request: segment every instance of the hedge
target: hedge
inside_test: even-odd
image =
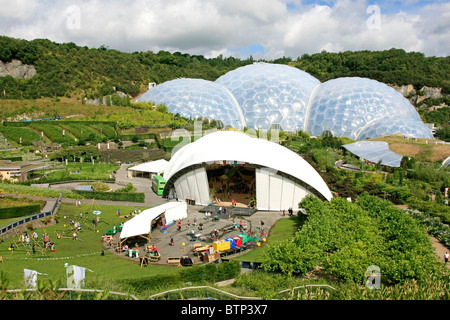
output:
[[[25,206],[20,206],[12,207],[0,208],[0,219],[4,219],[15,218],[25,216],[30,214],[37,213],[41,211],[41,206],[39,205],[27,205]]]
[[[16,156],[14,157],[10,157],[0,158],[0,162],[2,160],[10,160],[11,162],[18,161],[23,161],[23,158],[20,156]]]
[[[137,193],[115,192],[100,192],[80,190],[71,190],[75,193],[79,194],[84,197],[90,199],[120,201],[138,202],[145,203],[145,193]]]
[[[190,282],[193,284],[198,284],[215,282],[233,278],[239,275],[241,271],[241,267],[239,262],[235,260],[231,260],[231,261],[219,263],[220,264],[211,263],[204,265],[194,265],[194,266],[181,269],[181,271],[152,277],[135,279],[126,279],[122,280],[125,285],[130,286],[135,290],[139,292],[145,291],[151,288],[157,288],[163,290],[163,288],[183,287],[186,286],[186,282]]]
[[[29,146],[33,145],[33,141],[37,141],[41,140],[41,136],[36,132],[29,128],[8,127],[4,126],[0,126],[0,131],[4,136],[6,138],[10,141],[15,141],[18,145],[20,142],[20,138],[22,138],[22,143],[20,143],[24,146]]]
[[[151,139],[156,139],[156,135],[157,136],[155,133],[147,133],[143,134],[127,134],[119,135],[118,138],[123,141],[130,141],[135,137],[136,137],[140,140]]]
[[[79,120],[81,121],[71,120],[44,120],[40,121],[22,121],[24,122],[16,121],[4,121],[3,124],[4,126],[15,127],[19,127],[28,126],[32,124],[40,123],[43,124],[55,125],[64,124],[80,124],[89,126],[90,125],[106,125],[111,126],[115,128],[116,126],[116,122],[110,121],[87,121]]]

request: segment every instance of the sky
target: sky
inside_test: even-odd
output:
[[[423,53],[427,56],[450,56],[450,0],[429,0],[425,1],[411,0],[263,0],[107,0],[0,0],[0,35],[29,40],[40,38],[45,38],[58,43],[73,42],[78,45],[93,48],[103,46],[125,52],[146,51],[157,52],[161,50],[203,55],[208,58],[220,56],[245,59],[251,55],[256,59],[271,60],[285,56],[294,59],[305,54],[311,54],[323,51],[334,52],[365,50],[385,50],[396,48]]]

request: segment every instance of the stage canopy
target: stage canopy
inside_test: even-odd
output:
[[[183,218],[187,217],[187,204],[184,202],[175,201],[177,202],[169,202],[143,211],[135,217],[124,223],[120,236],[121,239],[142,235],[147,235],[151,232],[151,228],[152,220],[156,219],[163,214],[165,215],[166,222],[169,223],[174,220]]]
[[[381,159],[381,164],[392,167],[399,167],[403,156],[396,153],[390,150],[387,142],[379,141],[360,141],[351,144],[343,145],[343,147],[355,155],[361,158],[365,159],[374,163],[378,163]]]
[[[129,171],[134,171],[151,173],[160,175],[164,172],[169,162],[167,160],[161,159],[162,160],[158,160],[144,163],[128,168]]]
[[[263,139],[256,138],[241,132],[229,131],[218,131],[205,135],[194,142],[182,146],[172,157],[164,173],[164,179],[167,181],[164,192],[168,195],[175,190],[178,198],[194,200],[197,205],[207,205],[211,203],[209,186],[206,168],[208,165],[231,166],[251,166],[255,168],[257,210],[264,210],[279,211],[290,207],[297,208],[300,201],[308,194],[312,193],[322,196],[330,202],[332,195],[326,183],[315,169],[298,154],[279,144]]]

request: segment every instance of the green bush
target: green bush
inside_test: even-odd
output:
[[[130,193],[135,191],[137,189],[135,188],[134,187],[132,183],[129,183],[126,187],[118,189],[115,191],[113,192],[120,193]]]
[[[6,219],[19,217],[24,216],[31,214],[40,212],[42,206],[38,205],[28,205],[26,206],[21,206],[4,208],[0,208],[0,219]]]
[[[105,200],[118,201],[141,202],[145,202],[145,193],[129,193],[123,192],[125,193],[111,192],[99,192],[79,190],[73,190],[73,192],[79,194],[85,198],[90,199]]]
[[[335,198],[330,202],[323,202],[313,197],[307,197],[299,205],[308,212],[307,220],[293,238],[270,246],[263,264],[264,269],[271,271],[279,271],[286,274],[304,274],[319,266],[328,274],[340,280],[356,283],[364,283],[365,272],[370,265],[378,265],[382,271],[383,279],[388,283],[400,283],[404,281],[414,279],[421,282],[438,270],[438,263],[435,257],[433,248],[424,229],[402,210],[393,206],[391,202],[382,200],[374,196],[363,194],[357,198],[356,203],[352,203],[342,198]]]
[[[186,282],[190,282],[193,285],[208,284],[236,277],[240,274],[240,263],[237,261],[230,261],[217,264],[213,263],[202,265],[195,265],[191,267],[184,268],[177,272],[146,278],[134,279],[126,279],[122,280],[123,284],[130,286],[137,292],[147,291],[151,288],[155,288],[160,291],[166,290],[169,288],[186,287]]]

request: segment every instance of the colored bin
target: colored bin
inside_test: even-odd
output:
[[[213,243],[213,247],[215,251],[224,251],[230,249],[230,242],[222,240],[218,241],[216,241]]]
[[[243,242],[242,238],[237,236],[233,237],[233,238],[236,242],[236,247],[242,246]]]
[[[227,238],[224,240],[230,243],[230,248],[235,248],[236,246],[236,240],[234,238],[230,237],[231,238]]]
[[[243,234],[239,234],[238,237],[240,237],[242,239],[242,243],[244,244],[249,242],[249,238],[248,235]]]

